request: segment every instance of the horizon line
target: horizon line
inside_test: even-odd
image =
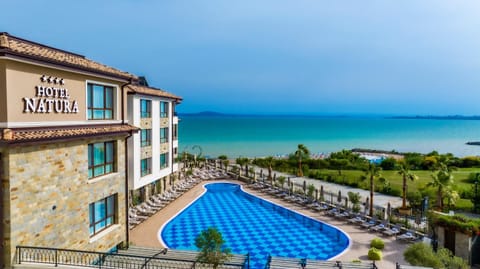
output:
[[[278,117],[294,117],[298,116],[307,117],[327,117],[338,118],[361,117],[376,117],[398,119],[480,119],[480,115],[471,115],[453,114],[449,115],[419,114],[395,114],[363,113],[292,113],[288,114],[284,113],[235,113],[229,112],[229,113],[213,111],[201,111],[199,112],[178,112],[178,115],[187,116],[239,116],[262,117],[267,117],[271,116]]]

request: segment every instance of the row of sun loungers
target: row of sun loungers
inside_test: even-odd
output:
[[[328,203],[315,201],[312,200],[299,195],[287,193],[284,189],[273,187],[270,185],[259,182],[251,185],[252,188],[284,200],[290,203],[306,206],[305,207],[316,212],[322,212],[326,215],[338,219],[345,219],[348,223],[355,224],[362,228],[372,232],[380,233],[384,236],[395,236],[399,240],[407,242],[411,242],[419,240],[421,237],[417,236],[414,231],[407,231],[402,234],[402,228],[399,224],[392,226],[386,221],[380,221],[375,217],[371,218],[364,215],[365,214],[354,213],[337,205],[333,205]]]
[[[178,197],[182,194],[190,189],[197,184],[201,180],[191,177],[184,181],[179,182],[173,186],[171,190],[150,197],[144,202],[134,207],[129,208],[129,223],[130,229],[134,227],[144,221],[149,217],[156,213]]]
[[[193,177],[203,179],[201,180],[206,180],[219,179],[226,178],[230,176],[222,170],[212,169],[194,169],[193,172]]]
[[[163,208],[178,197],[193,187],[202,180],[222,179],[230,177],[223,170],[203,168],[201,169],[195,168],[189,176],[185,180],[177,182],[172,188],[171,190],[149,197],[149,199],[141,204],[129,209],[129,223],[130,229],[139,224]]]

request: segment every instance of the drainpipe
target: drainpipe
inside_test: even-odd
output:
[[[128,165],[129,167],[128,160],[128,139],[133,136],[133,131],[130,131],[129,135],[125,138],[124,147],[125,145],[125,172],[126,176],[125,181],[125,214],[126,222],[125,220],[126,226],[126,247],[129,248],[129,215],[128,217],[129,211],[129,172]]]
[[[128,157],[128,139],[133,135],[133,131],[130,131],[129,135],[125,138],[124,147],[125,157],[125,212],[126,234],[126,246],[128,249],[129,245],[129,219],[128,215],[129,209],[129,180]],[[125,87],[130,84],[132,83],[132,79],[130,78],[128,82],[121,85],[121,120],[122,124],[125,124],[125,101],[126,103],[125,96]]]

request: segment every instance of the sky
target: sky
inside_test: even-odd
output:
[[[303,114],[326,115],[368,114],[391,115],[480,115],[480,1],[406,0],[399,1],[317,0],[170,0],[96,0],[66,1],[10,0],[1,2],[0,31],[50,46],[84,55],[88,58],[137,75],[146,76],[150,86],[161,88],[184,98],[177,111],[187,113],[207,111],[247,114]]]

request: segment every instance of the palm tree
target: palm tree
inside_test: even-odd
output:
[[[243,167],[245,164],[246,166],[249,161],[249,159],[247,158],[240,157],[236,159],[236,162],[239,166],[240,164],[240,175],[242,174],[241,172],[243,169]]]
[[[264,157],[265,163],[268,167],[268,180],[272,180],[272,172],[273,168],[272,167],[274,162],[274,158],[271,156],[269,156],[265,158]]]
[[[369,177],[370,193],[370,197],[369,204],[370,202],[369,209],[369,216],[373,217],[373,209],[374,189],[374,183],[375,179],[380,177],[381,167],[378,166],[372,163],[369,163],[367,168],[365,170],[365,175],[368,179]]]
[[[295,151],[294,156],[297,158],[298,162],[298,171],[297,176],[302,177],[303,177],[302,163],[302,159],[307,159],[310,153],[310,152],[307,147],[302,144],[298,144],[297,150]]]
[[[218,156],[219,161],[220,159],[220,169],[222,169],[222,166],[225,160],[226,160],[229,158],[225,155],[220,155],[221,156]]]
[[[442,162],[437,165],[437,170],[435,170],[431,176],[432,177],[432,181],[428,183],[427,182],[427,186],[437,188],[437,208],[442,212],[444,205],[444,198],[445,192],[453,183],[453,176],[451,172],[453,168],[449,168],[447,164]]]
[[[409,180],[413,181],[418,179],[418,177],[410,170],[408,165],[404,162],[402,162],[399,167],[399,169],[398,174],[402,176],[403,180],[402,197],[402,209],[406,209],[406,202],[407,184],[407,180]]]

